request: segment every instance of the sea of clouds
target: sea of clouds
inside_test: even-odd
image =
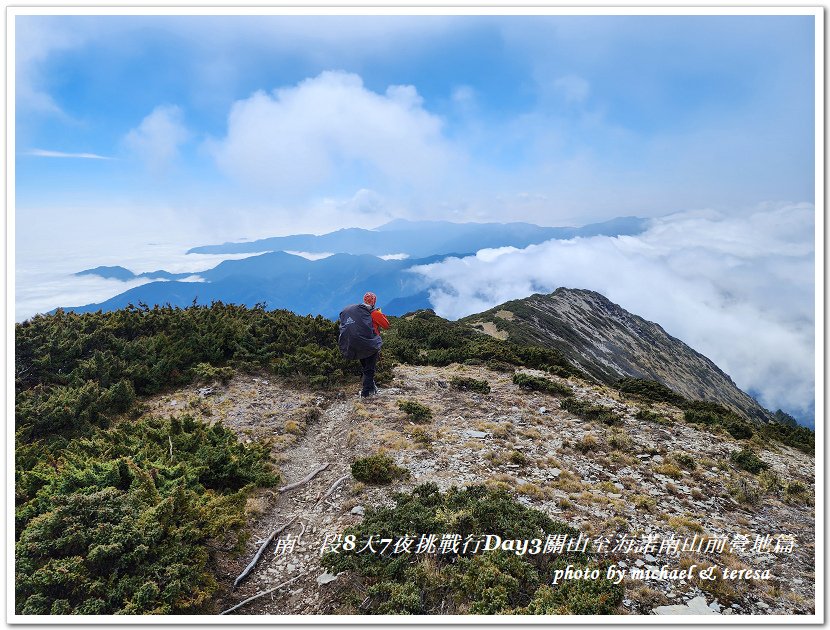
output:
[[[741,213],[707,210],[684,212],[651,220],[649,229],[637,236],[579,238],[567,241],[551,241],[521,249],[511,247],[478,251],[477,255],[421,267],[416,270],[438,285],[429,295],[437,314],[453,319],[480,312],[508,300],[554,291],[558,287],[596,290],[629,311],[661,325],[668,332],[713,360],[743,389],[754,394],[762,405],[773,410],[780,408],[812,420],[815,391],[815,207],[811,204],[767,204]]]

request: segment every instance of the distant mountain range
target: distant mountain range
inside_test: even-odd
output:
[[[415,266],[437,262],[449,256],[443,255],[411,260],[386,260],[368,255],[336,254],[318,261],[282,252],[272,252],[239,260],[225,261],[211,269],[187,276],[197,275],[204,280],[184,282],[180,280],[151,282],[128,290],[100,303],[66,308],[76,312],[111,311],[133,304],[166,304],[183,307],[196,303],[205,305],[215,301],[253,306],[263,302],[270,308],[285,308],[301,315],[310,314],[335,318],[345,305],[359,301],[366,290],[371,290],[381,297],[381,307],[392,303],[392,309],[384,308],[384,312],[394,315],[429,307],[426,278],[407,270]]]
[[[449,257],[471,255],[482,249],[508,246],[523,247],[549,240],[602,235],[609,236],[637,234],[646,228],[648,220],[635,217],[621,217],[606,222],[577,227],[543,227],[526,223],[454,223],[442,221],[419,222],[396,220],[372,230],[354,228],[341,230],[322,235],[301,235],[277,237],[242,243],[230,243],[192,248],[188,253],[231,254],[268,251],[245,259],[224,261],[215,267],[195,273],[172,273],[162,270],[137,274],[121,266],[98,267],[76,273],[122,280],[149,278],[157,280],[121,293],[103,302],[65,308],[77,312],[108,311],[139,303],[184,306],[220,301],[251,306],[263,302],[270,308],[284,308],[297,313],[336,317],[344,305],[358,301],[366,290],[377,292],[383,311],[395,316],[430,306],[429,295],[430,283],[425,277],[410,270],[415,266],[434,263]],[[312,260],[286,252],[333,253],[324,259]],[[380,257],[396,254],[402,258],[386,259]],[[197,275],[202,281],[182,281]]]
[[[410,221],[397,219],[372,230],[356,228],[344,229],[321,235],[306,234],[269,238],[241,243],[228,243],[195,247],[186,252],[203,254],[254,253],[268,251],[296,251],[314,253],[342,253],[380,255],[404,253],[417,258],[452,252],[474,252],[480,249],[510,246],[521,248],[553,239],[569,239],[577,237],[630,235],[642,233],[648,220],[635,217],[621,217],[604,222],[578,227],[543,227],[527,223],[455,223],[443,221]]]
[[[182,279],[192,276],[192,273],[173,273],[162,270],[137,274],[121,266],[100,266],[95,268],[84,270],[73,275],[80,276],[90,275],[110,279],[125,281],[141,278],[172,280]]]

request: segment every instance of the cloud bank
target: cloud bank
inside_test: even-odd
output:
[[[631,312],[655,322],[709,358],[730,375],[740,388],[757,394],[761,404],[774,410],[779,407],[797,414],[811,414],[814,397],[814,206],[810,204],[765,205],[735,216],[711,210],[680,213],[653,220],[647,232],[635,237],[599,237],[549,242],[523,249],[505,248],[479,251],[476,256],[420,267],[417,271],[439,285],[429,295],[437,313],[453,319],[491,308],[505,301],[553,291],[560,286],[596,290]]]

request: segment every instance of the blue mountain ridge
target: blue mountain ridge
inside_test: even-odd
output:
[[[434,263],[449,257],[463,257],[471,254],[437,255],[415,260],[386,260],[367,255],[337,254],[324,259],[312,260],[283,252],[272,252],[240,260],[226,261],[209,270],[198,274],[205,282],[157,281],[130,289],[103,302],[64,308],[76,312],[109,311],[140,303],[185,307],[194,303],[207,305],[214,301],[242,304],[249,306],[264,302],[269,308],[284,308],[299,314],[322,315],[334,319],[346,304],[358,302],[366,290],[371,289],[381,297],[381,305],[399,298],[425,293],[428,284],[421,275],[408,271],[413,266]],[[390,314],[399,315],[408,312],[394,309]]]
[[[420,221],[394,220],[375,229],[347,228],[321,235],[305,234],[268,238],[251,241],[194,247],[186,252],[207,254],[250,253],[269,251],[292,251],[383,255],[388,254],[405,253],[414,258],[455,251],[477,251],[484,248],[511,246],[522,248],[552,239],[568,239],[577,237],[633,235],[640,233],[646,228],[648,220],[636,217],[619,217],[605,222],[576,227],[544,227],[528,223],[455,223],[444,221]]]
[[[107,279],[114,279],[122,281],[126,281],[141,278],[161,279],[170,280],[182,279],[192,275],[191,273],[173,273],[163,270],[159,270],[137,274],[121,266],[101,266],[84,270],[73,274],[77,276],[93,275]]]
[[[296,235],[239,243],[193,248],[187,253],[227,253],[272,251],[237,260],[227,260],[206,271],[184,274],[173,274],[163,271],[135,274],[122,267],[100,267],[78,273],[128,280],[143,277],[156,278],[169,281],[153,282],[131,289],[102,302],[65,308],[77,312],[108,311],[134,304],[168,304],[181,307],[218,301],[248,305],[264,303],[270,308],[284,308],[303,315],[310,314],[335,318],[344,305],[358,301],[366,290],[375,291],[388,314],[398,315],[429,306],[429,289],[433,287],[422,275],[410,271],[413,266],[435,263],[448,257],[469,256],[481,249],[506,246],[523,247],[555,238],[563,239],[601,235],[613,236],[639,233],[647,227],[647,220],[635,217],[622,217],[605,222],[578,227],[549,228],[526,223],[454,223],[443,221],[392,221],[374,230],[351,228],[320,235]],[[311,260],[284,251],[335,252],[327,258]],[[410,258],[383,260],[379,255],[405,253]],[[198,275],[204,282],[183,282],[183,278]]]

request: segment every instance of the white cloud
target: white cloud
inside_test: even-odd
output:
[[[713,211],[681,213],[653,220],[647,232],[635,237],[600,237],[549,242],[519,250],[512,248],[480,251],[476,256],[420,267],[420,272],[440,285],[430,294],[437,313],[452,319],[484,310],[505,301],[553,291],[560,286],[595,290],[632,312],[655,322],[709,358],[728,373],[742,389],[758,391],[763,406],[808,412],[814,397],[814,208],[811,204],[769,205],[739,214],[728,215]]]
[[[472,109],[476,102],[476,92],[470,85],[460,85],[453,89],[451,96],[451,100],[460,110],[468,112]]]
[[[171,105],[162,105],[155,108],[149,115],[144,118],[137,128],[133,129],[124,137],[124,145],[143,160],[151,170],[162,171],[166,168],[177,158],[180,146],[189,139],[190,134],[184,125],[182,112],[179,107]]]
[[[453,157],[451,148],[442,134],[442,121],[424,109],[422,100],[413,86],[390,86],[383,95],[366,89],[359,75],[341,72],[324,72],[295,86],[278,89],[269,94],[259,92],[234,104],[229,115],[227,136],[208,145],[220,169],[241,182],[269,191],[304,192],[325,184],[346,180],[348,184],[360,184],[377,176],[396,184],[424,184],[445,177]]]
[[[569,75],[558,78],[554,82],[554,88],[564,97],[566,101],[577,103],[585,101],[590,93],[590,85],[588,81],[581,77],[573,75]]]
[[[38,157],[67,158],[82,159],[109,160],[114,158],[91,153],[70,153],[57,151],[38,149],[32,149],[24,153],[27,155]]]
[[[65,51],[80,45],[85,41],[87,35],[76,30],[63,28],[59,22],[52,18],[29,16],[15,16],[15,95],[18,106],[18,112],[32,112],[40,114],[55,115],[61,118],[66,118],[66,114],[45,88],[46,81],[43,75],[43,63],[54,53]]]

